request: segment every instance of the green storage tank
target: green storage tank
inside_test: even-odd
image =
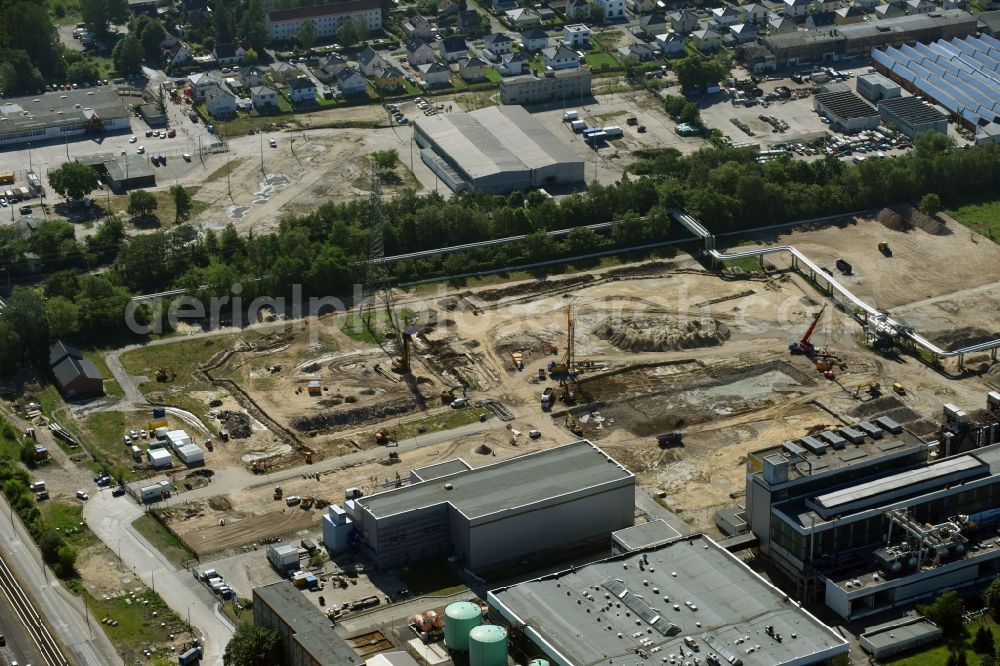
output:
[[[479,605],[466,601],[459,601],[448,605],[445,610],[445,643],[448,649],[456,651],[469,651],[469,636],[471,631],[482,624],[482,613]]]
[[[469,637],[470,666],[506,666],[508,662],[507,657],[507,632],[503,627],[496,625],[481,625],[471,630]]]
[[[550,662],[544,659],[536,658],[529,662],[528,666],[550,666]]]

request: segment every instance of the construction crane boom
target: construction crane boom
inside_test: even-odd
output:
[[[798,342],[793,342],[789,344],[789,351],[793,353],[801,353],[810,354],[815,352],[815,347],[811,342],[811,338],[819,322],[827,307],[825,303],[822,308],[813,316],[813,320],[802,337]]]

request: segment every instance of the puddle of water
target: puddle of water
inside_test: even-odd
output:
[[[251,208],[248,206],[230,206],[226,208],[226,212],[227,216],[231,219],[238,220],[243,218],[249,210]]]
[[[754,376],[727,384],[703,389],[704,395],[709,398],[724,397],[734,397],[745,401],[772,395],[776,385],[795,386],[800,385],[793,378],[778,370],[772,370],[761,375]]]

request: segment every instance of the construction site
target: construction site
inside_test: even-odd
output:
[[[368,494],[408,483],[406,471],[459,457],[475,467],[586,437],[629,468],[637,480],[692,529],[719,533],[713,518],[720,508],[740,505],[747,454],[759,448],[889,413],[918,437],[935,438],[937,425],[921,415],[939,414],[943,404],[978,405],[984,393],[1000,383],[995,324],[983,319],[984,301],[996,308],[1000,247],[951,221],[929,220],[904,208],[758,238],[755,244],[722,255],[707,236],[704,250],[586,272],[469,288],[439,287],[409,291],[393,287],[375,246],[362,304],[348,312],[288,321],[267,313],[256,332],[222,338],[191,378],[172,378],[161,386],[168,402],[171,382],[181,382],[190,410],[216,437],[225,429],[225,441],[206,456],[211,482],[170,498],[165,517],[170,528],[199,555],[237,549],[316,526],[328,503],[341,501],[347,488]]]

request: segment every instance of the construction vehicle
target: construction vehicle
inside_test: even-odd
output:
[[[571,414],[567,413],[565,420],[565,426],[569,431],[578,436],[580,436],[583,434],[583,430],[576,418]]]
[[[798,342],[793,342],[789,344],[789,351],[794,354],[800,353],[810,355],[816,353],[816,347],[811,343],[811,338],[821,317],[825,311],[827,306],[825,303],[822,308],[813,316],[813,320],[802,337]]]
[[[282,499],[283,495],[283,491],[281,486],[275,486],[273,492],[273,500],[277,501],[278,500]]]
[[[538,371],[538,377],[537,377],[539,381],[545,381],[546,377],[545,370],[544,368],[539,368]]]
[[[254,474],[261,474],[266,473],[266,466],[262,461],[258,460],[254,460],[251,465],[251,472]]]
[[[510,355],[515,369],[519,371],[523,371],[524,366],[523,359],[523,353],[520,351],[512,351],[508,353]]]
[[[172,367],[159,367],[156,373],[156,381],[162,383],[175,381],[174,380],[176,377],[176,373],[172,369]]]
[[[906,390],[904,386],[900,383],[897,382],[892,385],[892,389],[896,394],[901,395],[906,395]]]
[[[306,510],[310,510],[315,502],[315,498],[311,496],[308,496],[301,499],[301,509]]]
[[[674,431],[669,433],[661,434],[657,436],[657,441],[660,448],[665,448],[673,446],[679,446],[683,444],[683,433],[679,431]]]
[[[871,382],[873,383],[862,384],[858,385],[854,393],[854,397],[859,397],[862,391],[867,391],[870,396],[874,398],[881,396],[881,385],[877,382]]]
[[[421,326],[410,326],[403,329],[401,336],[401,341],[402,351],[400,356],[392,360],[392,371],[401,374],[409,374],[411,370],[411,350],[413,337],[421,330]]]
[[[542,393],[540,400],[540,404],[543,411],[547,411],[551,409],[554,399],[554,392],[551,387],[547,387]]]
[[[574,352],[575,322],[572,312],[572,305],[569,305],[566,310],[567,316],[567,342],[565,354],[559,362],[554,361],[549,363],[548,368],[550,376],[557,377],[565,377],[572,374],[574,363]]]
[[[892,257],[892,251],[889,245],[886,241],[880,241],[877,246],[879,251],[886,257]]]
[[[396,433],[393,429],[392,431],[384,427],[383,429],[377,430],[374,435],[376,445],[381,446],[387,446],[391,444],[398,444]]]

